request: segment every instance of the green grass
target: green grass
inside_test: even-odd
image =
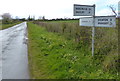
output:
[[[1,28],[0,26],[0,30],[2,30],[13,26],[19,24],[23,22],[15,22],[15,23],[4,24],[3,23]]]
[[[2,28],[2,20],[0,20],[0,31]]]
[[[29,62],[31,78],[36,79],[116,79],[118,78],[117,73],[113,73],[112,71],[107,71],[103,69],[103,65],[100,60],[91,56],[91,50],[89,46],[89,45],[83,43],[85,42],[81,41],[77,44],[74,41],[74,39],[69,40],[64,36],[58,33],[55,33],[49,32],[43,27],[37,25],[30,22],[28,22],[28,35],[29,41],[28,48],[29,58]],[[105,64],[111,62],[106,60],[104,63]],[[107,60],[110,57],[106,57]],[[111,59],[112,61],[112,58]]]

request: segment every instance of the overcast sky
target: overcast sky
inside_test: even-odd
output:
[[[120,0],[0,0],[1,4],[0,5],[0,14],[6,13],[10,13],[13,17],[19,16],[18,17],[23,18],[25,18],[23,17],[28,18],[29,15],[34,16],[37,18],[40,16],[46,16],[44,17],[48,19],[57,18],[62,18],[67,17],[71,18],[75,18],[77,17],[73,16],[73,4],[90,5],[96,4],[96,15],[99,16],[114,15],[110,8],[107,6],[112,5],[114,5],[115,9],[116,7],[116,12],[118,12],[118,3]]]

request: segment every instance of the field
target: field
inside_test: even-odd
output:
[[[95,53],[94,57],[92,57],[91,52],[91,27],[80,27],[78,24],[78,20],[70,20],[68,21],[49,21],[39,22],[41,21],[28,22],[28,36],[29,40],[28,47],[29,58],[29,62],[31,77],[33,79],[118,79],[118,70],[119,66],[118,65],[119,61],[118,54],[118,24],[116,28],[96,28],[95,41]]]

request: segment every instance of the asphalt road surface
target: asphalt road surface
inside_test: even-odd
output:
[[[27,26],[26,22],[22,22],[24,23],[19,24],[7,29],[3,30],[0,31],[0,40],[1,38],[0,42],[2,42],[2,59],[0,57],[0,61],[2,60],[2,79],[27,79],[31,78],[29,76],[28,59],[27,46]],[[0,68],[1,70],[1,65]]]

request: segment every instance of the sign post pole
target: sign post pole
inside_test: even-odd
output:
[[[80,21],[80,26],[85,26],[92,27],[92,44],[91,42],[92,46],[92,56],[94,56],[94,50],[95,52],[94,47],[95,40],[94,42],[95,38],[95,27],[116,27],[116,16],[95,16],[95,4],[93,5],[82,5],[74,4],[74,16],[91,16],[93,17],[89,17],[81,18]]]
[[[94,44],[95,32],[95,4],[94,6],[94,10],[93,21],[92,34],[92,56],[94,56]]]
[[[92,56],[94,56],[94,42],[95,30],[95,26],[93,26],[92,29]],[[94,18],[93,21],[94,23]]]

